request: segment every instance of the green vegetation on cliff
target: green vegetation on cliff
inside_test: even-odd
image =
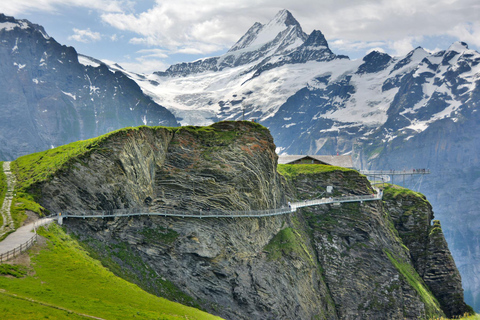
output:
[[[396,199],[399,197],[404,197],[411,196],[423,201],[423,202],[428,203],[428,201],[424,195],[418,192],[396,185],[389,184],[385,184],[384,191],[384,197],[385,197],[389,199]]]
[[[387,250],[383,250],[389,259],[392,263],[407,281],[416,291],[419,295],[422,301],[425,305],[425,310],[428,318],[431,318],[443,313],[441,309],[440,305],[437,300],[430,291],[416,271],[410,264],[402,261],[395,257],[392,253]]]
[[[31,257],[33,262],[29,275],[23,278],[16,278],[0,276],[0,299],[12,303],[2,303],[0,309],[1,315],[13,319],[36,319],[41,318],[62,319],[68,316],[83,318],[78,315],[84,314],[109,319],[219,319],[199,310],[166,300],[147,293],[136,286],[115,276],[98,262],[90,257],[75,241],[56,225],[51,225],[48,230],[44,230],[40,233],[48,239],[48,248],[41,250],[39,254]]]
[[[216,147],[228,145],[230,143],[238,136],[241,125],[249,127],[255,131],[269,136],[269,132],[267,128],[257,123],[249,121],[221,121],[208,126],[185,126],[176,128],[177,132],[187,131],[194,135],[196,139],[197,139],[207,146],[212,146]]]
[[[355,170],[334,166],[329,165],[309,164],[278,164],[277,168],[278,172],[286,178],[292,178],[297,176],[301,174],[307,175],[312,174],[317,174],[329,172],[342,171],[346,172],[355,171]]]
[[[293,254],[305,261],[308,261],[314,265],[314,261],[307,248],[305,244],[305,240],[298,231],[290,227],[286,227],[288,228],[283,229],[276,235],[272,238],[268,244],[264,247],[264,251],[268,252],[269,259],[274,260],[278,260],[283,257],[289,256]]]
[[[3,162],[0,161],[0,208],[3,204],[3,203],[7,190],[7,183],[6,176],[3,170]],[[3,217],[0,213],[0,225],[4,224],[3,223]]]

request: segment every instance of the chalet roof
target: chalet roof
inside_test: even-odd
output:
[[[314,159],[326,164],[336,166],[348,168],[353,168],[353,164],[352,159],[350,155],[333,155],[335,156],[327,155],[279,155],[278,162],[280,164],[289,164],[301,159]]]

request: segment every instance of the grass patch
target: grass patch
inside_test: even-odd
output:
[[[42,218],[45,214],[46,210],[36,202],[30,194],[21,192],[17,194],[12,201],[10,210],[11,214],[14,224],[15,229],[19,228],[26,219],[28,217],[26,213],[27,210],[37,213]]]
[[[201,141],[204,146],[211,147],[218,147],[227,145],[234,141],[237,137],[241,136],[245,126],[250,127],[249,130],[262,133],[266,135],[269,132],[267,128],[257,123],[249,121],[221,121],[208,126],[185,126],[178,128],[178,132],[187,131],[193,135],[197,141]]]
[[[178,237],[178,233],[176,231],[166,228],[164,228],[160,226],[156,226],[155,228],[143,228],[139,233],[143,235],[145,240],[150,243],[159,243],[170,244],[174,242]]]
[[[384,196],[387,198],[393,199],[397,199],[399,197],[405,197],[410,196],[415,197],[424,202],[428,203],[428,201],[424,195],[420,193],[397,185],[389,184],[385,184],[384,191]]]
[[[3,170],[3,163],[4,162],[0,161],[0,209],[3,204],[8,187],[7,182],[6,176]],[[3,217],[0,213],[0,225],[3,225]]]
[[[48,239],[48,247],[31,259],[35,275],[19,279],[4,277],[0,277],[0,287],[10,294],[16,294],[22,297],[33,299],[42,303],[61,307],[72,311],[108,319],[219,319],[219,318],[196,309],[166,300],[147,293],[137,286],[117,277],[88,255],[76,241],[64,233],[62,229],[53,223],[48,230],[40,230],[41,234]],[[4,305],[0,308],[5,310],[3,314],[11,314],[11,318],[24,319],[24,310],[21,303]],[[40,312],[45,306],[30,304],[30,311]]]
[[[414,268],[409,264],[405,262],[398,260],[392,253],[387,250],[384,250],[389,259],[392,263],[403,276],[410,285],[410,286],[416,290],[425,306],[425,310],[428,318],[438,317],[438,316],[444,314],[441,310],[440,305],[436,299],[433,295],[428,289]]]
[[[286,178],[293,178],[301,174],[307,175],[339,171],[344,171],[346,172],[355,171],[355,170],[334,166],[329,165],[309,164],[277,164],[277,171]]]
[[[268,252],[268,258],[271,260],[278,260],[282,257],[292,255],[296,255],[304,260],[309,262],[314,263],[313,257],[310,255],[302,237],[297,231],[290,227],[289,227],[282,230],[270,240],[270,242],[264,247],[264,251]]]
[[[24,277],[27,273],[27,268],[23,266],[19,265],[1,264],[0,265],[0,275],[9,275],[18,278]]]
[[[84,320],[89,318],[67,311],[62,310],[55,306],[46,304],[27,298],[17,295],[13,295],[0,291],[0,302],[1,300],[0,313],[3,319],[13,319],[32,320],[45,319],[56,320],[71,319],[73,320],[80,319]],[[21,314],[17,311],[21,309]]]

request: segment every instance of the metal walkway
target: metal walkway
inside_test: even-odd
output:
[[[420,186],[424,175],[430,174],[430,169],[411,169],[409,170],[360,170],[360,173],[365,175],[371,181],[379,183],[377,179],[381,179],[381,183],[390,182],[394,185],[394,176],[401,176],[403,179],[403,187],[405,187],[405,176],[413,176],[420,175]]]
[[[358,196],[331,197],[313,200],[308,200],[291,203],[289,207],[285,207],[276,209],[249,211],[199,211],[195,212],[189,211],[181,211],[173,209],[166,209],[162,212],[151,212],[146,208],[118,209],[107,211],[94,210],[75,213],[64,212],[58,214],[59,224],[65,218],[109,218],[139,216],[159,216],[170,217],[193,218],[226,218],[249,217],[264,217],[288,214],[296,211],[297,208],[328,204],[371,201],[381,200],[383,195],[381,190],[375,194]]]
[[[36,228],[42,225],[47,224],[55,220],[61,225],[64,218],[110,218],[140,216],[158,216],[171,217],[194,218],[225,218],[248,217],[266,217],[292,213],[296,212],[297,208],[328,204],[337,204],[351,202],[360,202],[382,200],[383,192],[375,188],[377,193],[370,195],[355,196],[333,197],[291,203],[289,207],[268,210],[246,211],[206,211],[190,212],[174,210],[166,210],[162,212],[148,212],[148,208],[128,209],[121,209],[109,211],[85,211],[81,213],[74,214],[66,212],[51,215],[29,224],[17,230],[0,243],[0,263],[16,256],[30,247],[37,240]],[[35,233],[30,233],[33,229]]]
[[[417,175],[430,174],[430,170],[428,169],[414,169],[410,170],[360,170],[360,173],[368,176],[372,176],[389,175],[387,176],[396,175]]]

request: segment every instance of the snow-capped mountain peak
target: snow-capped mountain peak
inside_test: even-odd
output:
[[[10,32],[8,31],[13,31],[18,28],[19,30],[32,29],[38,32],[46,39],[50,39],[49,35],[46,32],[42,26],[35,24],[32,23],[27,20],[23,19],[22,20],[16,19],[10,16],[6,16],[6,15],[0,13],[0,32],[3,31]]]
[[[463,51],[469,50],[467,43],[460,41],[456,41],[449,47],[447,51],[454,51],[460,53],[465,52]]]
[[[325,137],[347,131],[353,136],[377,136],[379,140],[392,141],[398,139],[408,139],[424,131],[435,122],[445,119],[456,119],[467,101],[478,94],[478,80],[480,73],[480,54],[461,42],[454,43],[449,49],[432,54],[419,47],[404,56],[396,57],[377,51],[372,51],[362,59],[354,60],[333,53],[321,31],[315,30],[307,36],[289,11],[282,10],[267,24],[255,23],[230,51],[221,56],[173,66],[164,74],[157,74],[137,81],[146,93],[151,95],[157,103],[168,106],[182,124],[205,124],[222,119],[254,118],[269,126],[273,133],[285,130],[291,132],[286,141],[292,136],[309,136],[317,142],[309,146],[311,153],[323,152]],[[296,144],[292,145],[279,141],[288,150],[298,152]]]
[[[229,53],[241,50],[245,51],[246,50],[251,51],[260,49],[261,50],[270,49],[274,47],[281,47],[282,43],[289,45],[283,47],[286,47],[290,50],[302,44],[307,37],[299,23],[288,10],[281,10],[271,21],[266,24],[263,24],[256,22],[238,42],[228,51]]]
[[[288,33],[288,30],[295,29],[297,35],[299,35],[303,42],[307,36],[303,32],[299,23],[288,10],[281,10],[271,21],[266,24],[262,24],[257,22],[249,29],[245,35],[240,38],[240,39],[228,52],[232,52],[248,48],[255,49],[274,41],[278,42],[278,38],[281,33]]]

